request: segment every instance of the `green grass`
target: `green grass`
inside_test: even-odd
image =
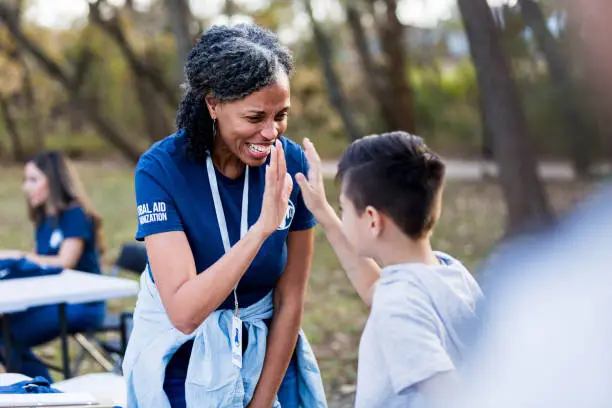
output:
[[[319,227],[316,234],[316,247],[306,306],[303,326],[315,350],[330,396],[338,395],[345,385],[354,383],[356,375],[358,342],[368,312],[353,290]],[[443,215],[434,237],[434,248],[450,253],[463,260],[469,268],[475,269],[480,261],[495,244],[503,231],[504,208],[501,193],[495,185],[488,183],[450,183],[446,188]],[[109,267],[115,258],[122,243],[133,239],[136,227],[135,204],[133,186],[133,169],[107,162],[101,163],[79,163],[78,168],[92,202],[104,219],[104,230],[108,249],[103,258],[104,267]],[[0,249],[12,249],[31,250],[33,243],[32,225],[27,220],[24,200],[20,191],[21,167],[0,168]],[[587,193],[591,187],[586,185],[568,184],[554,184],[547,187],[557,210],[565,210]],[[55,342],[38,349],[48,358],[57,361],[59,350]],[[111,302],[111,310],[133,309],[134,299]],[[328,183],[328,194],[335,205],[338,192],[335,185]],[[86,370],[96,370],[94,366],[89,365]]]

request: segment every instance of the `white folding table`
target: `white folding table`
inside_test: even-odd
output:
[[[13,369],[11,358],[10,314],[26,310],[32,307],[59,304],[60,336],[62,348],[62,359],[64,378],[71,378],[68,351],[68,332],[66,316],[66,304],[73,304],[95,302],[134,296],[138,293],[138,283],[132,280],[89,273],[72,270],[66,270],[57,275],[46,276],[0,281],[0,316],[2,316],[5,353],[5,358],[9,372]]]

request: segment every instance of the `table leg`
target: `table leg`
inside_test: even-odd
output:
[[[120,315],[121,346],[121,358],[122,356],[122,359],[126,352],[127,344],[127,324],[126,320],[128,316],[125,312]]]
[[[70,367],[69,355],[68,344],[68,333],[66,311],[66,304],[62,302],[59,306],[60,337],[61,341],[62,355],[62,362],[64,378],[67,379],[71,378]]]
[[[3,346],[4,350],[3,351],[6,367],[7,372],[14,372],[14,369],[12,359],[12,351],[11,336],[9,316],[10,315],[6,314],[2,316],[2,330]]]

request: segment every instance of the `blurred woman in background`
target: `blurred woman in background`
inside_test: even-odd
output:
[[[0,251],[0,258],[26,258],[38,264],[53,266],[99,274],[100,270],[99,254],[103,251],[103,240],[100,217],[91,206],[75,170],[67,158],[57,152],[43,152],[27,162],[24,168],[24,177],[23,190],[27,200],[29,216],[35,227],[35,253],[22,253],[18,251]],[[41,345],[58,337],[60,332],[58,305],[50,305],[30,309],[10,315],[12,338],[14,345],[11,360],[20,362],[21,373],[30,377],[41,376],[51,380],[48,369],[32,352],[31,347]],[[69,332],[83,331],[100,326],[104,317],[105,307],[104,302],[67,305],[66,312]],[[4,338],[0,343],[0,362],[4,363],[3,346]]]

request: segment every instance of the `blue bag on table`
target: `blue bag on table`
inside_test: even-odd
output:
[[[39,394],[58,393],[62,393],[58,389],[52,388],[48,380],[43,377],[35,377],[35,378],[18,382],[14,384],[5,386],[0,386],[0,394]]]
[[[40,265],[25,258],[14,259],[0,259],[0,281],[4,280],[24,278],[43,276],[60,274],[63,270],[63,268],[55,266],[46,266]]]

